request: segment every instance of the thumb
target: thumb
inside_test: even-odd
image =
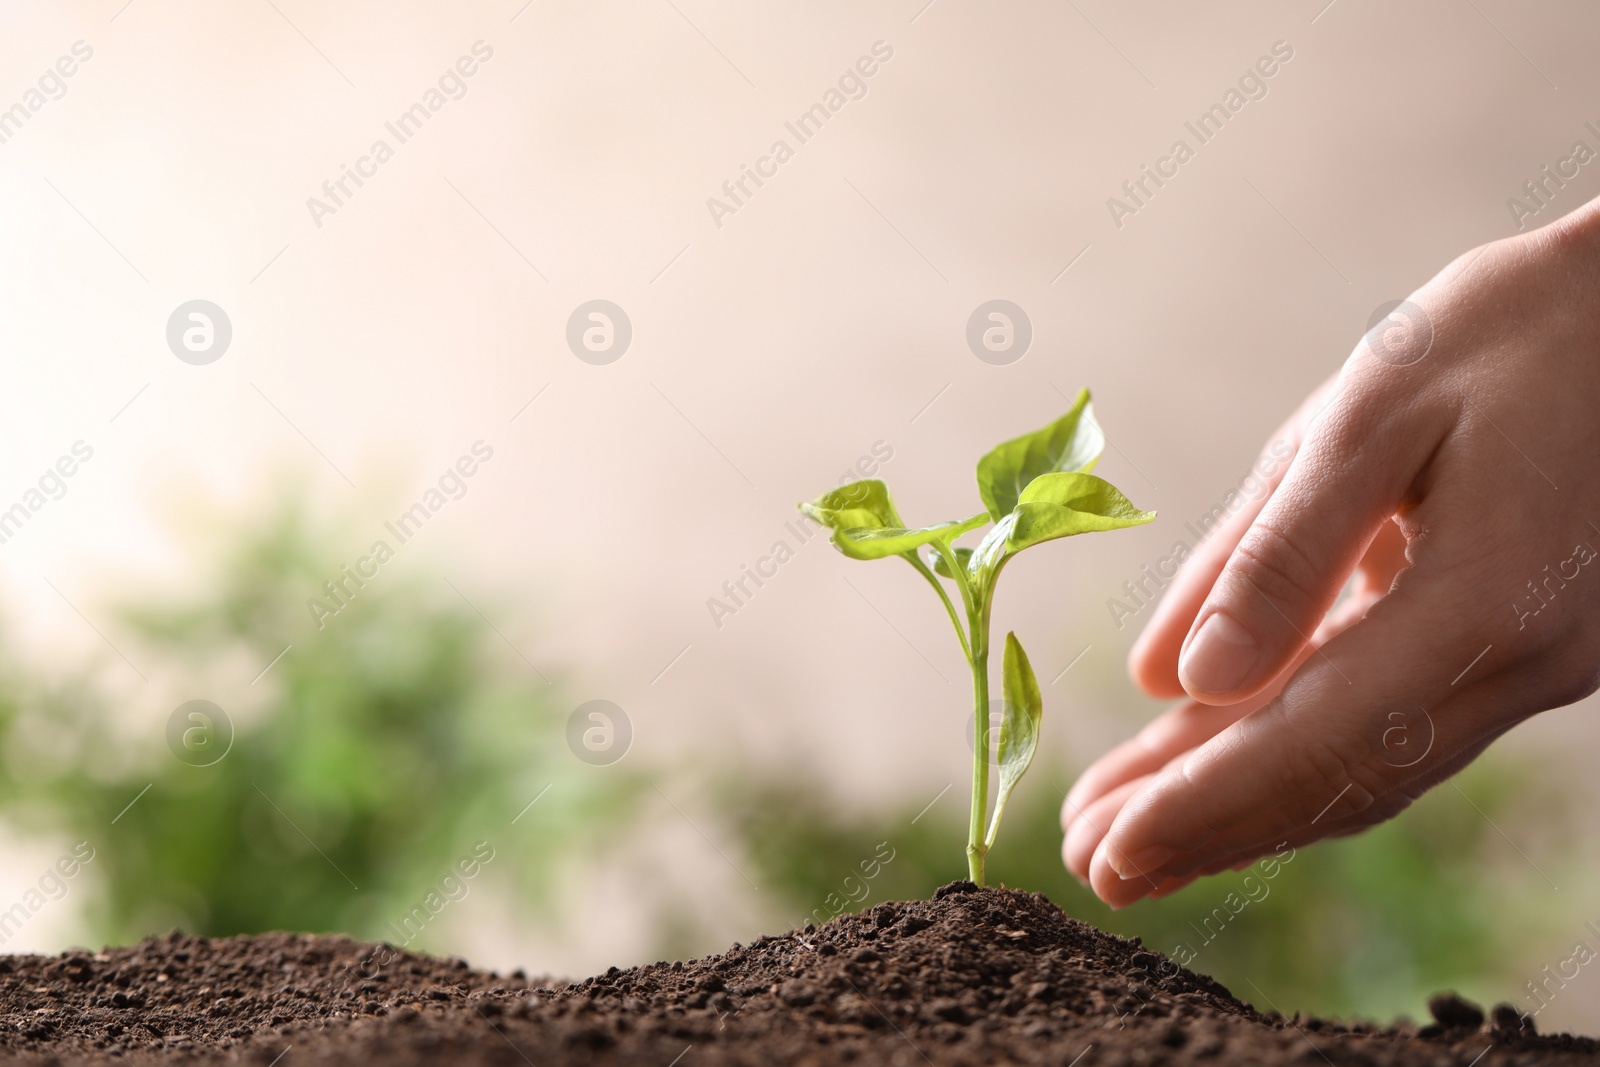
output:
[[[1384,414],[1394,398],[1360,397],[1370,391],[1348,383],[1310,432],[1282,483],[1234,549],[1193,621],[1179,657],[1178,676],[1188,695],[1205,704],[1228,704],[1252,697],[1268,686],[1303,650],[1381,526],[1402,504],[1436,438]]]

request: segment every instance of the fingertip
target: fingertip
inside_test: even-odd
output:
[[[1088,878],[1092,859],[1107,830],[1111,827],[1126,802],[1143,784],[1144,779],[1134,779],[1096,798],[1078,812],[1078,817],[1067,830],[1063,845],[1063,855],[1069,869],[1083,879]]]
[[[1127,668],[1131,679],[1138,688],[1149,696],[1161,699],[1175,699],[1184,696],[1185,692],[1177,671],[1177,646],[1170,638],[1166,639],[1164,648],[1156,639],[1156,628],[1152,625],[1143,630],[1128,653]]]
[[[1078,820],[1080,810],[1079,806],[1075,801],[1070,789],[1060,809],[1059,822],[1060,828],[1064,834],[1070,833],[1072,825]]]
[[[1087,872],[1081,872],[1073,866],[1073,862],[1069,855],[1069,840],[1064,838],[1061,851],[1062,855],[1063,866],[1072,877],[1081,884],[1088,888],[1089,884]]]
[[[1175,663],[1158,667],[1147,667],[1142,664],[1136,665],[1130,661],[1130,676],[1138,689],[1151,698],[1162,700],[1170,700],[1181,699],[1188,695],[1177,672]]]
[[[1099,758],[1079,776],[1067,793],[1063,808],[1063,821],[1068,822],[1085,816],[1107,796],[1127,788],[1129,783],[1144,778],[1161,767],[1167,756],[1147,743],[1148,726],[1139,735],[1116,746]]]
[[[1249,694],[1243,688],[1261,673],[1262,649],[1256,636],[1227,611],[1215,610],[1210,613],[1187,641],[1178,659],[1177,673],[1185,691],[1195,700],[1212,705],[1232,703]]]
[[[1123,881],[1150,881],[1188,875],[1216,857],[1210,846],[1217,833],[1194,824],[1195,801],[1161,789],[1159,777],[1154,785],[1148,785],[1138,798],[1124,801],[1096,856],[1103,857],[1109,870]]]
[[[1125,880],[1112,867],[1108,860],[1106,843],[1103,839],[1095,850],[1090,864],[1089,879],[1091,888],[1101,900],[1114,910],[1120,910],[1144,898],[1156,885],[1144,876]]]
[[[1068,791],[1063,804],[1063,829],[1067,829],[1067,824],[1078,820],[1106,794],[1120,785],[1125,777],[1124,768],[1116,759],[1123,746],[1118,746],[1092,764],[1074,783]]]
[[[1091,777],[1095,768],[1093,764],[1090,769],[1080,776],[1067,791],[1061,810],[1061,827],[1064,832],[1070,830],[1072,824],[1080,818],[1086,801],[1090,799],[1087,795],[1093,787]]]
[[[1087,881],[1090,873],[1090,864],[1103,836],[1086,818],[1080,818],[1068,829],[1063,842],[1063,856],[1067,869],[1082,881]]]

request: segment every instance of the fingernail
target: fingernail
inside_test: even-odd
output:
[[[1175,850],[1166,846],[1152,846],[1136,852],[1130,856],[1124,854],[1118,849],[1108,849],[1107,862],[1123,880],[1146,877],[1147,872],[1155,870],[1177,854]]]
[[[1218,611],[1212,613],[1203,624],[1181,657],[1179,668],[1180,677],[1186,689],[1192,692],[1223,694],[1231,692],[1243,682],[1257,660],[1258,652],[1254,637],[1228,614]]]

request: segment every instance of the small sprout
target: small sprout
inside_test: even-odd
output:
[[[1106,443],[1094,416],[1088,391],[1082,390],[1070,411],[1047,427],[999,445],[978,461],[977,480],[985,511],[974,516],[916,528],[905,526],[884,483],[878,479],[848,483],[799,508],[831,531],[832,544],[847,557],[866,560],[898,556],[912,565],[935,589],[954,626],[973,678],[975,736],[971,818],[967,851],[971,881],[983,885],[986,855],[995,842],[1005,805],[1036,753],[1042,716],[1042,696],[1028,659],[1014,633],[1007,633],[1002,664],[1003,713],[996,752],[999,780],[991,818],[988,809],[990,740],[988,651],[992,602],[1001,570],[1015,554],[1043,542],[1082,533],[1125,528],[1151,522],[1156,514],[1136,509],[1117,488],[1090,473]],[[975,548],[957,547],[952,543],[964,534],[993,523]],[[955,584],[962,611],[958,611],[941,578]]]

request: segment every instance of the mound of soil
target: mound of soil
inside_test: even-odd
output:
[[[174,935],[96,954],[0,957],[0,1054],[12,1062],[76,1064],[417,1064],[655,1064],[664,1067],[734,1064],[1060,1065],[1187,1064],[1531,1065],[1592,1063],[1600,1045],[1590,1039],[1540,1036],[1508,1005],[1489,1013],[1448,994],[1434,999],[1431,1025],[1382,1028],[1257,1012],[1210,978],[1184,970],[1167,958],[1078,922],[1039,895],[956,882],[926,901],[885,904],[786,936],[764,938],[713,957],[620,970],[560,987],[471,970],[468,965],[336,937],[281,934],[213,940]]]

